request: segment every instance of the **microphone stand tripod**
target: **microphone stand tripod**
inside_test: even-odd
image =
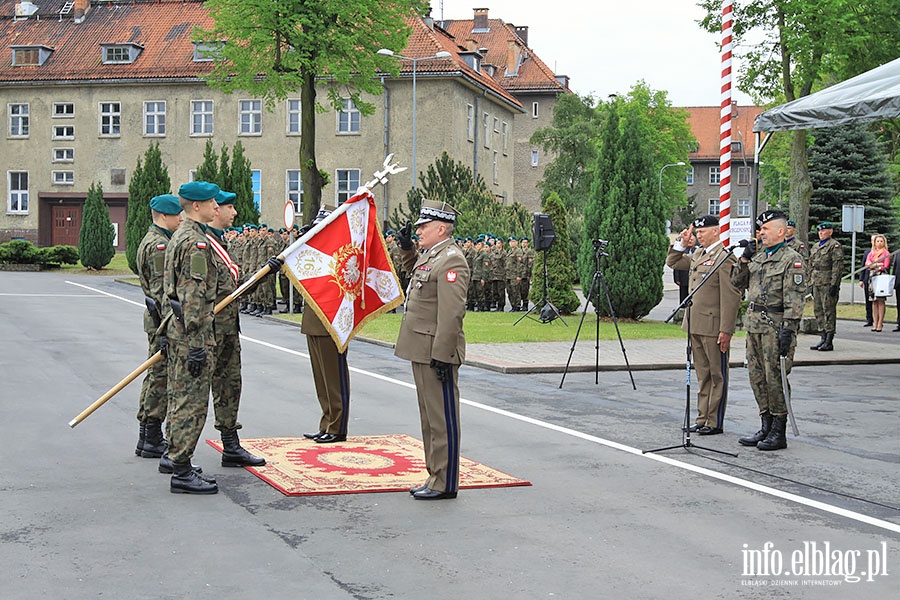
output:
[[[605,295],[610,314],[612,318],[629,375],[634,391],[636,387],[623,341],[619,330],[616,316],[612,304],[610,295],[600,265],[601,256],[610,256],[604,251],[608,242],[604,240],[595,240],[594,243],[596,264],[589,291],[586,297],[585,307],[582,314],[559,387],[561,390],[563,385],[588,308],[593,298],[595,291],[599,294],[598,282],[602,285]],[[599,314],[595,314],[596,319],[595,328],[595,384],[599,384]],[[595,313],[597,304],[595,303]]]
[[[670,322],[681,308],[685,308],[685,317],[687,326],[686,359],[686,395],[684,417],[682,431],[682,443],[653,449],[643,450],[642,454],[657,452],[680,448],[690,451],[691,447],[730,456],[737,458],[737,454],[694,444],[691,439],[690,425],[691,415],[691,378],[692,356],[691,327],[691,313],[690,308],[693,296],[703,287],[711,277],[728,259],[731,249],[730,247],[720,261],[701,280],[694,290],[689,293],[685,298],[665,320],[666,323]]]

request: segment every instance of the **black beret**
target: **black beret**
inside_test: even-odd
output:
[[[695,229],[700,228],[719,226],[719,221],[718,217],[714,215],[709,214],[698,218],[693,221],[692,224]]]

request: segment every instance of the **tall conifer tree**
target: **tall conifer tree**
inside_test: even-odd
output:
[[[558,194],[554,191],[548,194],[542,205],[542,211],[550,216],[556,238],[554,243],[549,249],[536,252],[531,281],[530,298],[535,304],[543,299],[544,261],[547,261],[547,290],[548,300],[563,314],[570,314],[578,309],[580,302],[574,291],[574,283],[577,276],[575,267],[571,260],[570,243],[567,224],[567,211]],[[537,239],[532,242],[537,245]]]
[[[129,185],[129,194],[126,225],[126,257],[131,271],[136,272],[136,256],[138,247],[152,222],[152,217],[149,205],[150,199],[161,194],[171,193],[171,183],[166,165],[162,161],[158,143],[153,142],[145,152],[143,164],[139,157]]]
[[[92,182],[86,197],[79,236],[79,254],[82,265],[90,269],[100,270],[109,263],[115,255],[114,239],[115,233],[109,214],[108,207],[104,201],[102,187],[99,183]]]

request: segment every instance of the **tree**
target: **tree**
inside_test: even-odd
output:
[[[874,137],[864,125],[848,125],[826,129],[821,129],[813,131],[815,140],[810,149],[810,176],[813,186],[809,215],[811,224],[815,225],[822,221],[829,221],[836,224],[834,237],[847,247],[851,246],[852,234],[841,232],[838,225],[842,218],[842,204],[860,204],[865,206],[865,229],[867,234],[882,233],[889,239],[897,240],[898,226],[897,210],[892,206],[892,188],[885,154],[878,146]],[[865,252],[870,247],[868,235],[857,236],[857,260],[861,260]],[[849,250],[845,257],[845,272],[851,271]]]
[[[740,52],[744,38],[753,37],[755,43],[746,47],[744,57],[746,68],[738,80],[738,87],[753,96],[757,102],[774,99],[782,99],[789,102],[809,94],[818,86],[846,79],[900,55],[900,24],[894,0],[869,0],[862,2],[851,0],[754,0],[734,5],[734,36],[736,53]],[[790,172],[790,215],[798,224],[798,232],[805,241],[808,229],[809,204],[812,190],[808,169],[807,134],[805,130],[791,131]],[[701,22],[702,27],[713,33],[721,32],[721,2],[717,0],[703,0],[698,4],[709,13]]]
[[[218,176],[218,157],[215,151],[211,140],[207,138],[202,162],[196,169],[194,176],[194,181],[204,181],[214,183]]]
[[[143,165],[140,156],[129,184],[129,193],[125,233],[126,239],[126,256],[129,267],[133,272],[137,272],[136,258],[137,250],[152,221],[152,217],[149,203],[153,197],[171,192],[171,183],[166,165],[162,161],[158,143],[152,142],[145,152]]]
[[[236,212],[235,223],[240,224],[246,223],[259,224],[260,211],[254,200],[251,163],[245,156],[242,143],[238,141],[234,144],[228,190],[236,194],[235,205]]]
[[[544,287],[544,261],[547,261],[547,298],[563,314],[570,314],[578,309],[580,302],[574,290],[574,284],[577,274],[571,258],[567,221],[567,211],[557,192],[550,192],[542,204],[542,212],[550,216],[556,237],[554,244],[549,249],[536,252],[532,275],[532,283],[529,294],[532,301],[538,303],[543,299]]]
[[[92,182],[87,194],[83,212],[81,228],[79,234],[79,254],[82,265],[87,268],[97,270],[101,269],[109,263],[115,255],[115,248],[113,244],[115,233],[113,225],[110,219],[108,207],[104,201],[102,187],[99,183]]]
[[[327,96],[330,105],[337,111],[344,107],[347,97],[363,115],[373,114],[375,106],[361,99],[361,93],[376,94],[382,92],[378,73],[398,74],[399,66],[395,59],[377,55],[380,48],[400,50],[405,48],[410,31],[405,19],[415,10],[422,15],[426,4],[421,0],[284,0],[280,2],[247,2],[243,0],[209,0],[206,4],[214,21],[212,30],[196,29],[194,36],[195,41],[228,40],[213,52],[217,62],[212,73],[206,78],[208,85],[227,93],[242,90],[263,99],[270,110],[275,103],[300,90],[301,112],[300,166],[305,198],[303,221],[310,222],[318,211],[325,179],[317,166],[315,144],[315,114],[322,106],[317,100],[316,79],[327,81]]]

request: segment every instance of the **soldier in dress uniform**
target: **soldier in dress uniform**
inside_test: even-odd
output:
[[[666,263],[672,269],[689,270],[689,291],[693,292],[702,281],[706,280],[688,306],[689,318],[683,319],[682,327],[689,335],[699,385],[698,394],[698,416],[691,430],[703,435],[722,434],[727,401],[730,342],[734,331],[742,293],[731,283],[731,271],[737,260],[720,242],[718,217],[710,214],[696,219],[683,231],[668,252]],[[688,253],[695,245],[694,233],[702,247]],[[706,276],[722,262],[711,278]]]
[[[783,212],[771,210],[763,213],[757,219],[761,243],[749,245],[732,271],[732,281],[738,289],[748,290],[747,329],[747,361],[751,387],[757,400],[762,426],[756,434],[739,438],[740,445],[755,446],[761,450],[779,450],[787,447],[785,431],[788,411],[781,376],[780,356],[785,356],[785,377],[790,373],[798,328],[802,316],[807,284],[803,260],[801,255],[785,245],[786,216]]]
[[[218,209],[215,197],[220,190],[217,185],[196,180],[181,186],[179,195],[185,218],[174,234],[166,251],[164,285],[165,293],[174,317],[167,328],[168,347],[168,420],[169,442],[168,452],[173,471],[170,486],[171,493],[214,494],[218,491],[216,483],[205,479],[191,466],[191,459],[205,423],[208,409],[211,374],[210,356],[214,343],[213,309],[215,304],[217,271],[212,251],[206,235],[206,225],[213,220]]]
[[[426,200],[422,205],[416,227],[423,253],[416,252],[410,238],[411,224],[407,224],[397,237],[404,254],[404,261],[413,275],[395,350],[395,356],[411,361],[419,406],[426,466],[429,476],[423,485],[411,488],[410,492],[416,500],[433,500],[455,498],[458,492],[460,443],[458,370],[465,357],[465,340],[463,325],[466,309],[466,297],[470,274],[463,254],[453,242],[452,233],[458,211],[445,202]]]
[[[810,347],[811,350],[832,351],[836,327],[836,308],[838,300],[844,259],[842,245],[833,238],[833,225],[825,220],[817,226],[819,244],[813,245],[809,260],[815,315],[821,338],[819,343]]]
[[[148,337],[149,346],[148,357],[155,355],[158,350],[166,356],[168,342],[164,333],[157,334],[167,302],[163,287],[164,281],[165,252],[173,233],[182,221],[182,210],[177,197],[171,194],[163,194],[150,199],[152,223],[138,247],[136,258],[137,272],[147,307],[143,319],[144,330]],[[141,387],[137,417],[139,424],[139,438],[134,454],[147,458],[160,458],[166,450],[166,442],[162,430],[162,422],[166,419],[167,399],[167,384],[166,361],[162,360],[151,366],[148,370]]]

